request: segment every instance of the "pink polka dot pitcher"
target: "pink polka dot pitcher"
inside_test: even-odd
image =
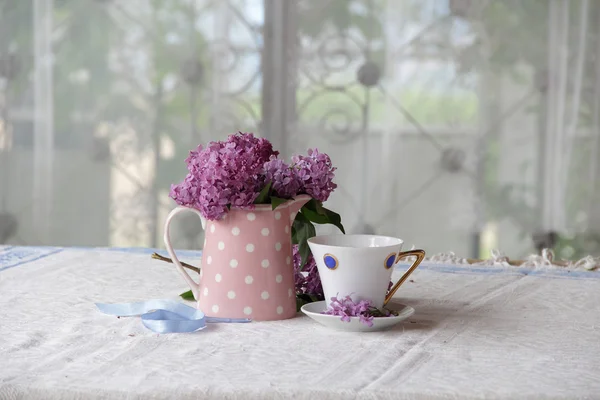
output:
[[[260,321],[288,319],[296,316],[296,302],[291,241],[291,227],[296,215],[304,204],[310,200],[310,195],[301,195],[278,206],[274,211],[270,205],[255,205],[254,210],[243,210],[232,207],[222,219],[208,222],[197,209],[181,206],[174,209],[167,217],[164,229],[164,242],[175,265],[190,287],[197,302],[197,308],[203,311],[207,316],[227,318],[249,318]],[[202,256],[200,279],[197,284],[183,268],[172,247],[169,236],[169,228],[172,220],[180,211],[192,211],[200,217],[205,234],[205,240]]]

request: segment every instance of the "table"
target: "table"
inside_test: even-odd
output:
[[[549,269],[531,269],[423,264],[399,292],[399,301],[414,307],[417,313],[390,331],[358,334],[332,332],[303,316],[284,321],[241,324],[212,324],[202,332],[158,335],[145,329],[138,318],[116,318],[97,312],[93,302],[128,302],[159,298],[174,298],[187,287],[172,265],[150,259],[151,249],[94,249],[19,247],[4,247],[0,249],[0,399],[198,399],[445,399],[598,398],[600,394],[600,273]],[[183,260],[197,265],[199,253],[183,252]]]

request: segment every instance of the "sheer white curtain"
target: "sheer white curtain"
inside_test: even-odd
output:
[[[160,231],[166,213],[173,205],[167,195],[170,183],[178,182],[185,174],[184,158],[191,147],[242,129],[270,138],[287,156],[313,146],[330,154],[337,167],[338,189],[328,205],[341,213],[348,231],[394,235],[431,252],[452,251],[465,256],[486,256],[491,248],[500,248],[513,258],[522,257],[541,245],[554,246],[559,255],[567,258],[600,253],[595,227],[600,221],[599,152],[600,65],[598,61],[600,6],[590,0],[427,0],[226,0],[167,0],[159,2],[111,0],[0,0],[0,243],[99,246],[161,246]],[[177,221],[177,246],[198,249],[203,234],[195,219]]]

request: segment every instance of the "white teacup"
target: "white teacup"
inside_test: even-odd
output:
[[[403,240],[392,237],[373,235],[325,235],[309,238],[308,243],[316,262],[321,280],[327,306],[333,297],[341,298],[349,295],[355,303],[361,300],[369,300],[375,308],[381,308],[390,301],[394,294],[425,257],[425,252],[421,250],[413,250],[402,252]],[[410,256],[417,256],[416,260],[402,277],[393,286],[390,291],[386,294],[393,270],[393,266],[400,260]]]

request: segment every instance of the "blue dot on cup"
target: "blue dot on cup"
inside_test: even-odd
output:
[[[396,258],[396,254],[394,253],[390,254],[390,256],[389,254],[384,263],[386,269],[387,269],[391,268],[394,264]]]
[[[332,269],[333,270],[337,268],[338,266],[338,261],[336,257],[331,254],[325,254],[323,258],[325,265],[328,269]]]

